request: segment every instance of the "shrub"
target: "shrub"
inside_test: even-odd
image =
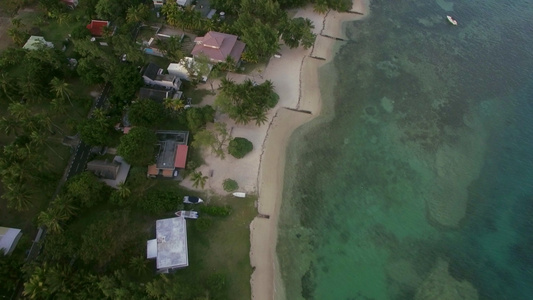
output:
[[[227,205],[223,206],[216,206],[210,205],[212,206],[202,206],[200,207],[200,211],[208,215],[213,216],[220,216],[224,217],[229,215],[231,212],[231,207]]]
[[[137,204],[138,208],[146,212],[153,214],[158,214],[176,209],[176,205],[178,197],[172,192],[155,190],[156,191],[149,191],[146,196],[138,200]]]
[[[223,189],[227,192],[231,192],[236,190],[239,188],[238,184],[235,180],[231,179],[227,178],[229,179],[225,179],[223,183]]]
[[[245,156],[248,153],[253,150],[253,144],[248,140],[244,138],[238,137],[237,137],[230,141],[228,148],[228,153],[235,157],[236,158],[241,158]]]

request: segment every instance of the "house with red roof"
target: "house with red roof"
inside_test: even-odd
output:
[[[87,30],[88,28],[89,30],[93,36],[99,37],[103,35],[104,29],[106,27],[108,27],[110,22],[109,21],[97,20],[92,20],[91,23],[86,26]]]
[[[160,130],[155,132],[159,140],[158,145],[159,148],[155,164],[148,166],[147,176],[154,178],[159,176],[172,178],[178,176],[180,170],[185,169],[186,165],[188,150],[187,144],[188,140],[189,132],[183,131]]]
[[[239,41],[237,36],[229,34],[212,31],[210,31],[203,37],[197,37],[194,41],[196,44],[192,51],[192,56],[197,56],[201,54],[206,55],[213,63],[225,62],[228,56],[232,58],[237,63],[239,62],[245,47],[245,43]]]

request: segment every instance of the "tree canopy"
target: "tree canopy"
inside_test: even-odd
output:
[[[268,80],[261,84],[257,84],[249,79],[240,84],[226,78],[221,81],[220,92],[215,101],[215,105],[221,108],[221,110],[229,115],[237,124],[248,124],[251,120],[255,121],[256,125],[260,125],[267,121],[266,112],[272,108],[277,104],[278,96],[274,91],[274,87],[271,81]]]
[[[128,112],[128,116],[129,120],[133,125],[137,126],[150,127],[154,127],[159,124],[163,117],[165,112],[163,106],[159,103],[149,99],[141,99],[130,105]]]
[[[236,158],[241,158],[245,156],[245,155],[253,150],[253,144],[248,140],[244,138],[240,137],[236,137],[229,142],[228,149],[228,153],[235,157]]]
[[[154,131],[144,127],[134,127],[128,133],[121,137],[119,146],[117,150],[118,154],[124,158],[129,163],[134,166],[143,166],[143,167],[155,162],[155,145],[157,141],[157,138]]]

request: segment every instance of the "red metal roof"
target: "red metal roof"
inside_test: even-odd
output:
[[[92,20],[91,23],[86,26],[86,28],[90,30],[91,34],[94,36],[102,36],[103,32],[103,28],[108,26],[109,25],[109,21],[96,20]]]
[[[177,148],[175,156],[174,166],[177,168],[185,168],[186,166],[186,162],[188,150],[188,146],[186,145],[178,145]]]

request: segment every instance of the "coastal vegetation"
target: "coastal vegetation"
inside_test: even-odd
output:
[[[223,185],[223,189],[228,192],[232,192],[237,190],[239,188],[238,184],[235,180],[228,178],[224,180]]]
[[[245,156],[245,155],[253,150],[253,144],[248,140],[244,138],[240,137],[236,137],[229,142],[228,149],[228,153],[235,157],[236,158],[241,158]]]
[[[6,0],[1,9],[12,9],[10,36],[15,46],[0,51],[0,167],[1,181],[0,218],[11,226],[22,228],[24,234],[12,256],[0,256],[0,296],[10,297],[16,286],[22,287],[23,297],[38,299],[203,299],[247,298],[250,294],[249,227],[241,224],[249,224],[257,212],[253,204],[254,196],[239,200],[210,196],[208,206],[193,207],[202,213],[202,218],[188,223],[192,237],[189,241],[190,267],[169,275],[156,275],[154,262],[144,259],[146,240],[151,238],[155,219],[174,217],[175,209],[194,209],[181,203],[183,196],[192,193],[173,181],[159,181],[146,178],[146,166],[154,161],[156,138],[153,129],[189,130],[194,141],[189,150],[189,161],[183,175],[188,172],[196,188],[204,189],[210,178],[195,169],[203,163],[199,150],[206,147],[222,159],[226,152],[242,157],[254,147],[238,138],[232,140],[230,129],[224,123],[215,123],[215,109],[208,105],[198,106],[204,94],[215,93],[212,78],[210,91],[189,91],[193,106],[185,108],[184,100],[157,102],[135,98],[139,88],[144,85],[139,70],[148,62],[157,62],[161,65],[181,59],[186,53],[184,43],[173,37],[157,44],[167,58],[151,57],[143,54],[135,40],[139,26],[153,24],[157,17],[142,0],[86,0],[72,11],[59,0]],[[168,24],[187,29],[187,33],[202,34],[209,30],[238,34],[248,45],[243,64],[266,60],[279,50],[280,37],[289,47],[310,47],[314,38],[309,20],[291,20],[283,10],[285,4],[269,0],[257,2],[257,7],[250,1],[236,1],[226,20],[201,18],[192,7],[176,10],[176,6],[168,5],[162,10]],[[276,105],[277,97],[271,82],[260,84],[250,81],[238,84],[225,79],[225,99],[217,99],[217,105],[241,124],[266,122],[267,111]],[[70,176],[68,162],[80,140],[91,146],[117,147],[117,153],[133,166],[127,178],[114,189],[102,183],[97,176],[80,168],[78,176]],[[54,43],[54,48],[42,47],[31,51],[20,48],[31,34],[43,36]],[[222,76],[229,71],[243,72],[244,68],[230,58],[214,67],[210,78]],[[102,36],[93,40],[86,26],[93,19],[110,20],[113,26],[104,28]],[[134,127],[124,136],[118,125],[126,113]],[[38,227],[46,229],[46,236],[27,254]],[[115,156],[90,149],[89,159],[109,160]],[[207,61],[200,59],[201,70],[189,85],[193,89],[206,71]],[[229,190],[239,189],[237,182],[227,181],[224,187]],[[103,90],[103,105],[92,106]],[[17,12],[23,5],[29,5],[30,9]],[[227,147],[235,140],[233,150]],[[215,7],[227,5],[219,1]]]
[[[247,124],[251,121],[255,121],[255,125],[261,125],[267,121],[266,113],[278,103],[278,96],[275,92],[272,82],[268,80],[260,84],[248,79],[239,84],[227,78],[221,79],[220,92],[215,101],[215,105],[219,108],[238,124]]]

